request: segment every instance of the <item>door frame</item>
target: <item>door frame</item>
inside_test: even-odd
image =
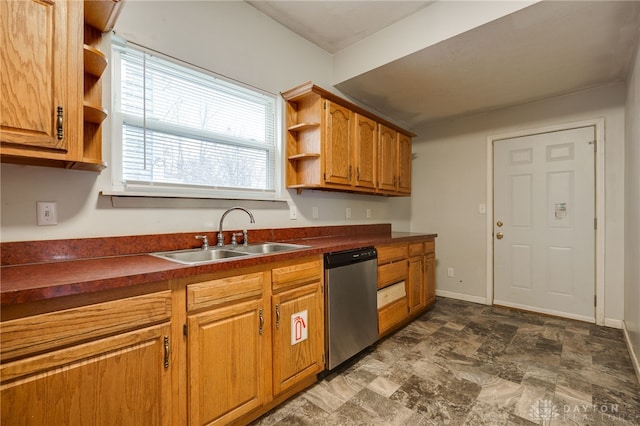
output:
[[[486,245],[486,268],[487,272],[486,279],[486,305],[493,305],[494,291],[494,255],[493,220],[494,185],[493,174],[494,169],[493,158],[494,154],[493,145],[495,141],[520,137],[593,126],[595,130],[596,145],[595,166],[595,213],[597,220],[597,226],[595,238],[595,293],[596,297],[595,316],[595,324],[600,325],[605,325],[604,311],[605,301],[605,240],[606,236],[605,227],[605,128],[605,121],[604,117],[594,119],[549,126],[531,129],[491,135],[487,137],[487,174]]]

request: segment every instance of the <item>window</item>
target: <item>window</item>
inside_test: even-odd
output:
[[[151,195],[226,198],[253,198],[268,199],[277,197],[279,156],[276,147],[276,96],[248,87],[194,67],[141,49],[114,43],[113,58],[115,68],[113,85],[114,129],[114,190],[135,195]]]

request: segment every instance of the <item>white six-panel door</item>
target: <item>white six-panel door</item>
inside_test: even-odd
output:
[[[494,220],[493,224],[494,262],[494,304],[508,306],[594,322],[595,318],[594,296],[595,292],[595,177],[594,126],[494,141]]]

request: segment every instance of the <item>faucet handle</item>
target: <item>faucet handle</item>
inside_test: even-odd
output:
[[[209,247],[208,237],[205,235],[198,235],[194,237],[197,239],[202,240],[202,248],[203,250],[207,250]]]
[[[232,233],[232,238],[231,243],[233,246],[237,246],[237,236],[243,236],[246,234],[242,233],[238,232],[239,233]]]
[[[242,232],[243,236],[243,246],[248,246],[248,240],[249,242],[248,236],[248,232],[245,228]]]

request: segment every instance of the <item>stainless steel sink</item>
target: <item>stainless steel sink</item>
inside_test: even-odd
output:
[[[192,264],[207,263],[230,258],[246,256],[249,254],[245,253],[223,249],[217,249],[213,248],[205,250],[200,249],[182,250],[157,253],[151,253],[151,255],[184,264]]]
[[[153,256],[183,264],[191,265],[209,263],[231,258],[296,250],[310,247],[303,245],[267,242],[263,243],[251,244],[247,246],[240,245],[236,246],[212,247],[205,249],[192,249],[150,253]]]
[[[267,243],[250,244],[247,246],[238,246],[231,249],[232,250],[254,254],[264,254],[285,251],[297,250],[299,249],[308,248],[309,246],[293,244],[283,243],[279,243],[265,242]]]

